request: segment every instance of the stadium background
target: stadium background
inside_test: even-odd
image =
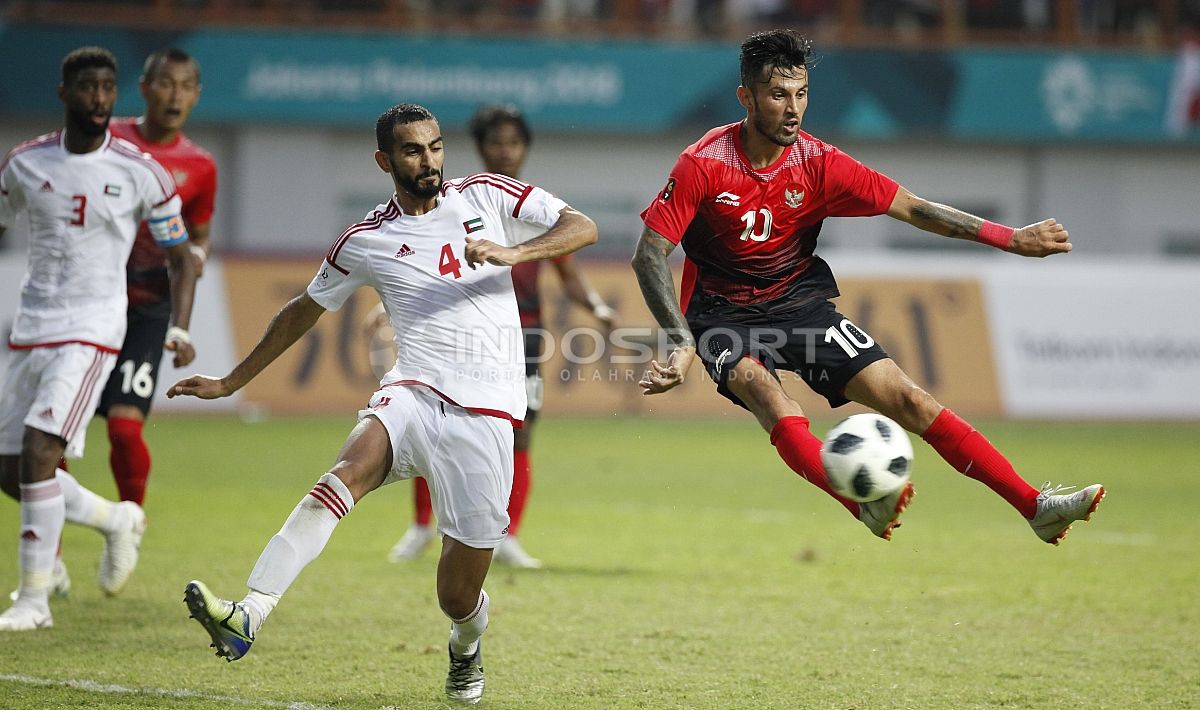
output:
[[[511,100],[527,112],[536,135],[526,174],[598,220],[602,242],[579,257],[588,275],[631,328],[651,325],[628,265],[644,204],[655,194],[679,151],[715,123],[738,120],[736,44],[750,30],[787,24],[810,30],[821,54],[804,127],[925,196],[1016,226],[1054,215],[1071,229],[1074,254],[1037,262],[923,234],[887,218],[829,221],[819,248],[840,278],[843,310],[873,333],[920,382],[973,418],[1015,458],[1083,484],[1095,474],[1118,492],[1100,513],[1112,515],[1043,557],[1000,505],[963,516],[959,501],[980,498],[976,485],[951,476],[922,488],[918,515],[886,558],[853,526],[792,483],[749,418],[721,400],[698,370],[684,390],[654,401],[640,398],[615,350],[583,366],[551,361],[529,537],[559,576],[497,577],[509,615],[495,626],[501,707],[623,706],[664,707],[1195,707],[1200,668],[1195,650],[1194,454],[1200,408],[1200,234],[1196,197],[1200,189],[1200,12],[1195,0],[725,0],[346,0],[131,0],[61,2],[8,0],[0,15],[0,145],[6,147],[59,126],[58,61],[74,46],[98,43],[116,51],[123,67],[118,115],[138,113],[137,68],[147,52],[172,43],[192,52],[204,67],[204,93],[186,132],[213,153],[222,171],[211,261],[194,322],[201,372],[222,373],[253,343],[276,308],[307,283],[331,239],[377,203],[389,187],[372,162],[374,117],[397,100],[424,102],[440,117],[448,138],[447,177],[479,169],[463,124],[478,103]],[[189,574],[209,568],[234,590],[254,554],[344,434],[347,417],[374,388],[359,323],[374,298],[365,291],[230,403],[158,402],[151,424],[156,465],[150,505],[158,530],[149,537],[133,599],[172,620],[156,626],[85,591],[55,611],[61,634],[84,633],[96,648],[126,648],[117,623],[80,626],[93,617],[153,628],[153,639],[125,670],[63,637],[48,649],[25,637],[0,650],[1,708],[94,703],[96,689],[45,691],[57,675],[27,660],[45,652],[67,675],[138,687],[199,688],[197,707],[221,707],[226,674],[209,673],[175,607],[183,547]],[[406,490],[364,507],[288,601],[297,615],[342,591],[329,580],[355,579],[366,609],[395,601],[380,590],[428,588],[428,570],[375,569],[402,524]],[[333,642],[356,666],[316,667],[305,654],[300,619],[282,617],[244,670],[266,697],[338,704],[349,669],[437,693],[437,668],[415,681]],[[841,614],[844,623],[805,626],[806,651],[861,658],[888,646],[880,671],[817,671],[831,694],[797,704],[776,694],[775,655],[758,648],[759,616],[790,618],[797,576],[815,616]],[[1030,648],[1024,631],[959,638],[939,627],[941,612],[994,631],[1031,606],[1081,605],[1108,619],[1114,636],[1086,649]],[[590,677],[595,655],[517,656],[516,633],[526,648],[557,648],[542,619],[570,620],[591,594],[596,617],[604,676]],[[7,330],[24,264],[24,230],[14,228],[0,243],[0,326]],[[190,538],[213,523],[203,504],[218,482],[238,530],[201,549]],[[547,321],[558,334],[589,323],[547,282]],[[93,427],[81,475],[107,491],[103,431]],[[907,656],[862,626],[862,609],[898,620]],[[570,668],[597,696],[563,702],[554,693],[556,668]],[[641,621],[647,597],[687,594],[694,606]],[[435,602],[423,597],[402,623],[442,629]],[[824,424],[839,415],[792,382],[790,388]],[[386,636],[372,639],[422,668],[429,650],[397,646]],[[863,568],[893,584],[884,601],[859,579]],[[712,647],[738,649],[717,663],[678,650]],[[85,588],[85,536],[67,540]],[[308,668],[322,683],[308,689],[282,668]],[[949,670],[921,667],[961,642]],[[679,685],[662,687],[645,673],[668,667]],[[732,481],[720,471],[753,469],[753,486]],[[603,689],[652,688],[616,703]],[[919,447],[920,476],[941,464]],[[780,554],[819,566],[776,568]],[[1028,678],[1057,685],[1047,692],[1021,685]],[[5,506],[4,529],[16,528],[15,506]],[[134,694],[130,707],[169,703]],[[337,414],[337,422],[282,415]],[[239,466],[228,467],[222,451],[238,451]],[[718,626],[688,632],[693,617]],[[1179,421],[1124,427],[1132,419]],[[1014,658],[1011,675],[988,675]],[[1084,429],[1081,420],[1116,420]],[[546,674],[517,679],[526,667]]]
[[[398,99],[430,105],[449,136],[448,177],[479,168],[462,126],[483,101],[513,101],[527,112],[537,136],[526,179],[551,189],[598,220],[603,240],[582,257],[605,296],[617,303],[627,327],[651,325],[625,265],[639,230],[638,212],[660,186],[677,153],[710,125],[738,119],[735,39],[751,28],[791,21],[812,27],[820,51],[805,127],[927,197],[1015,226],[1053,215],[1070,228],[1077,251],[1068,258],[1028,264],[974,245],[933,238],[886,218],[829,221],[820,248],[845,283],[843,308],[870,328],[938,395],[977,415],[1125,417],[1200,417],[1200,324],[1187,312],[1200,287],[1200,237],[1194,198],[1200,179],[1200,49],[1187,41],[1196,3],[946,2],[729,2],[459,3],[259,3],[255,2],[14,2],[0,31],[0,62],[22,68],[0,77],[0,142],[9,145],[57,126],[60,110],[52,92],[63,52],[92,42],[113,48],[124,67],[118,114],[139,111],[136,79],[140,58],[154,47],[175,43],[200,58],[205,91],[187,132],[215,155],[222,173],[213,233],[217,260],[228,268],[211,272],[195,329],[207,340],[198,366],[220,372],[251,344],[276,305],[303,286],[330,240],[377,204],[387,188],[371,161],[371,118]],[[327,322],[309,344],[230,405],[282,411],[336,411],[360,403],[373,388],[353,319],[370,305],[357,307]],[[594,364],[574,367],[558,358],[548,366],[547,412],[649,412],[613,358],[630,352],[609,345]],[[727,407],[700,378],[658,413],[712,413]],[[2,246],[7,315],[24,251],[19,228]],[[548,288],[548,317],[559,333],[587,321],[566,312],[564,298]],[[878,279],[905,283],[905,291],[861,286]],[[824,404],[798,388],[803,403],[820,411]],[[589,340],[576,340],[578,354],[592,354]]]

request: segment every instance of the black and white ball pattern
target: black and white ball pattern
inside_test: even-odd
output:
[[[842,421],[827,434],[822,450],[822,459],[832,488],[842,496],[860,502],[868,502],[880,499],[900,489],[909,481],[913,456],[911,442],[906,431],[893,421],[879,414],[867,413],[853,415]]]

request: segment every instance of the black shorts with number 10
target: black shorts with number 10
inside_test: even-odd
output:
[[[149,413],[156,388],[159,368],[163,355],[163,347],[171,316],[171,308],[169,300],[130,306],[127,312],[127,330],[124,341],[97,408],[97,413],[106,417],[111,406],[119,404],[136,406],[145,416]]]
[[[890,357],[868,334],[838,312],[830,301],[818,300],[790,312],[769,314],[740,309],[727,303],[717,308],[704,309],[700,315],[687,318],[697,343],[697,352],[711,377],[716,381],[718,393],[740,406],[747,407],[729,388],[728,383],[735,365],[744,357],[750,357],[759,362],[779,381],[778,369],[795,372],[813,390],[827,399],[831,407],[839,407],[849,402],[844,393],[845,386],[856,374],[872,363]]]

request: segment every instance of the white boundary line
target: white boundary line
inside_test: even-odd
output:
[[[136,688],[79,679],[51,679],[15,674],[0,674],[0,682],[10,682],[39,687],[64,687],[91,693],[110,694],[126,694],[144,696],[176,698],[188,698],[223,703],[231,705],[286,708],[290,710],[331,710],[330,706],[312,704],[305,702],[289,702],[251,699],[180,689]]]

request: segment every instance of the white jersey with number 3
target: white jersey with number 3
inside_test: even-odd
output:
[[[382,383],[424,385],[449,402],[475,412],[521,421],[526,411],[523,343],[510,269],[485,263],[471,270],[464,257],[467,236],[513,247],[542,233],[555,224],[566,203],[541,189],[501,175],[483,173],[445,182],[436,208],[422,215],[404,215],[395,198],[373,210],[363,221],[346,230],[330,249],[320,270],[308,287],[308,294],[322,307],[336,311],[357,288],[368,285],[378,291],[396,335],[397,361]]]
[[[157,242],[165,248],[183,242],[188,237],[179,213],[180,204],[170,173],[131,143],[108,135],[99,149],[79,155],[66,150],[60,130],[14,147],[0,164],[0,227],[12,226],[18,212],[28,212],[30,228],[29,266],[21,290],[20,303],[10,338],[10,346],[16,350],[78,342],[116,353],[121,347],[126,325],[126,265],[140,221],[148,220]]]

